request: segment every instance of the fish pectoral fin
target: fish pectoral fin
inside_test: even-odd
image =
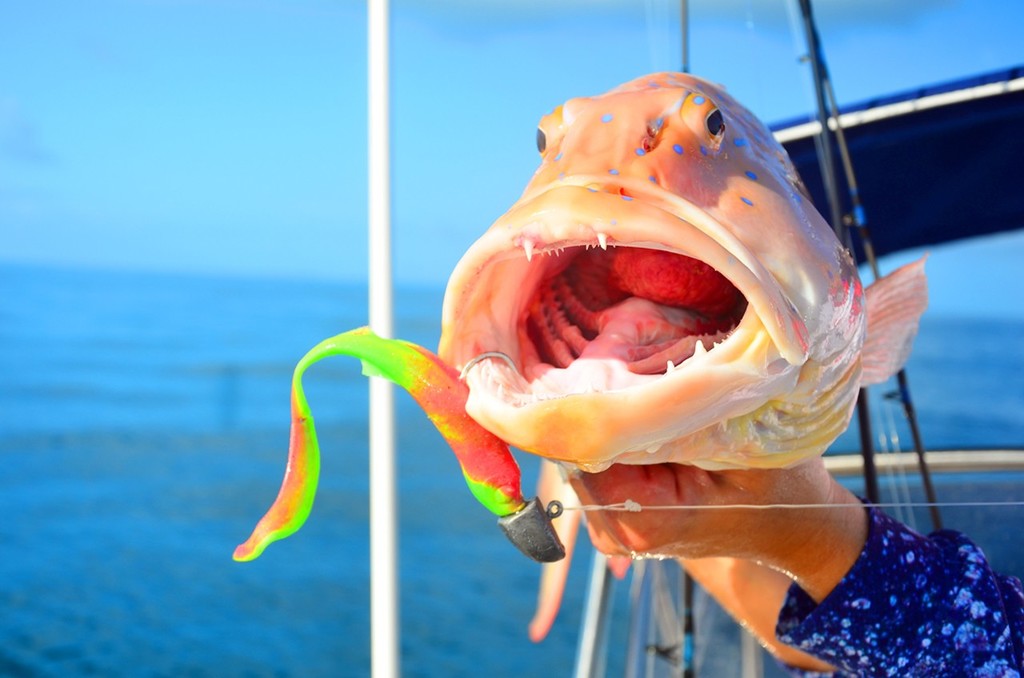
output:
[[[562,513],[553,523],[554,528],[566,550],[565,558],[556,562],[545,563],[542,570],[535,613],[528,627],[529,638],[534,642],[540,642],[547,636],[557,616],[562,600],[581,519],[581,511],[569,510]],[[573,507],[579,504],[573,489],[564,477],[560,468],[554,462],[543,460],[537,487],[537,495],[545,506],[552,500],[560,501],[564,507]]]
[[[927,284],[924,268],[927,255],[920,259],[904,266],[879,279],[865,290],[867,314],[867,334],[862,351],[862,385],[869,385],[881,383],[896,374],[904,365],[910,354],[914,338],[917,332],[920,318],[928,304]]]

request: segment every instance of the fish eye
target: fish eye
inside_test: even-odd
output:
[[[718,137],[724,133],[725,125],[722,113],[718,108],[714,108],[707,114],[705,121],[706,128],[709,134],[713,137]]]
[[[542,129],[538,127],[536,137],[536,141],[537,147],[539,152],[543,154],[546,148],[546,135]]]

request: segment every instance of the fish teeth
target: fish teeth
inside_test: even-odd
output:
[[[692,357],[698,357],[706,354],[707,350],[702,341],[698,339],[695,343],[694,350]]]
[[[676,366],[674,362],[671,360],[667,360],[666,367],[666,374],[669,374],[673,372]]]
[[[607,250],[608,244],[608,237],[606,233],[597,232],[596,235],[599,245],[602,250]]]
[[[528,262],[532,261],[532,257],[534,252],[534,248],[533,243],[529,240],[524,240],[522,245],[526,257]]]

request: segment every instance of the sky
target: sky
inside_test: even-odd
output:
[[[33,0],[0,7],[0,261],[227,275],[338,280],[365,280],[367,241],[367,69],[366,4],[356,0]],[[398,282],[442,284],[465,249],[517,198],[537,164],[535,130],[538,119],[568,97],[595,94],[647,72],[680,68],[679,3],[656,0],[391,0],[391,63],[394,274]],[[818,0],[814,8],[837,95],[841,104],[1024,64],[1024,4],[1010,0]],[[807,114],[813,104],[800,35],[794,32],[786,0],[691,0],[689,52],[692,72],[724,84],[768,123]],[[1024,236],[1019,233],[951,252],[937,248],[928,269],[946,304],[1012,305],[1024,317],[1023,294],[985,295],[978,289],[1022,289],[1014,276],[977,262],[990,254],[1012,266],[1024,256]]]

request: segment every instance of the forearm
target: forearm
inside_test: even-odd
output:
[[[755,553],[752,559],[787,575],[816,602],[823,601],[848,573],[861,555],[868,537],[869,525],[867,512],[862,502],[830,477],[825,499],[820,506],[802,511],[794,510],[794,515],[788,520],[786,515],[779,516],[778,521],[782,527],[775,533],[769,533],[760,553]]]
[[[755,636],[768,651],[785,664],[807,670],[827,672],[833,670],[830,665],[778,641],[775,630],[782,603],[792,582],[786,575],[749,561],[732,558],[705,558],[680,562],[693,579],[713,597],[734,619]]]
[[[831,665],[784,643],[775,634],[781,607],[794,580],[816,602],[824,600],[842,580],[860,556],[868,534],[868,518],[862,503],[853,495],[829,478],[830,484],[821,504],[830,508],[798,509],[777,509],[778,514],[752,543],[752,554],[758,561],[728,557],[685,560],[683,565],[699,584],[735,619],[757,637],[766,649],[787,665],[810,671],[831,672]]]

